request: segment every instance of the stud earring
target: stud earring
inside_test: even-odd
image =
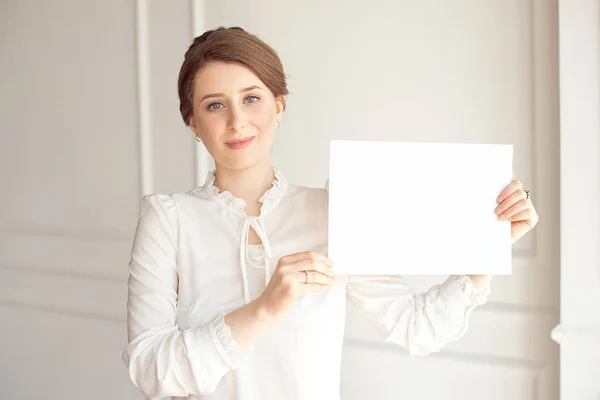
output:
[[[279,119],[277,119],[276,122],[276,129],[279,129],[281,125],[281,123]]]
[[[194,135],[197,142],[202,142],[202,140],[196,135]]]

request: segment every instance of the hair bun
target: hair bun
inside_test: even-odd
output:
[[[189,47],[185,54],[186,59],[191,51],[192,51],[206,42],[209,38],[212,35],[216,32],[226,30],[233,30],[242,32],[246,32],[242,27],[236,26],[226,28],[221,26],[215,29],[210,30],[206,31],[201,35],[195,38],[192,43]]]

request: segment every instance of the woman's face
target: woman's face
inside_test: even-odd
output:
[[[196,135],[200,137],[217,165],[230,169],[243,169],[262,162],[269,162],[269,153],[273,142],[277,119],[279,119],[283,110],[283,99],[277,99],[261,80],[248,69],[238,64],[218,62],[211,62],[198,71],[195,77],[193,104],[193,114],[188,123]]]

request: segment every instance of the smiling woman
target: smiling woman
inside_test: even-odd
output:
[[[361,315],[372,322],[385,341],[405,347],[410,354],[424,355],[438,351],[446,344],[464,336],[473,310],[488,301],[490,277],[453,276],[423,293],[415,293],[400,276],[336,276],[333,261],[328,258],[328,193],[326,188],[310,188],[289,184],[282,173],[270,165],[270,152],[288,93],[284,72],[277,54],[263,41],[239,28],[218,28],[196,38],[186,53],[179,77],[180,110],[184,122],[204,144],[215,161],[216,169],[208,174],[205,185],[185,193],[147,195],[143,199],[129,265],[128,342],[123,354],[132,382],[149,397],[204,398],[228,400],[332,400],[339,399],[340,369],[347,303],[351,303]],[[501,194],[498,211],[505,217],[518,216],[521,236],[535,224],[537,215],[520,184],[514,183]]]
[[[235,63],[226,63],[219,61],[210,61],[195,75],[192,99],[193,112],[188,120],[189,126],[202,141],[220,168],[237,169],[249,167],[262,159],[269,151],[274,139],[274,129],[283,109],[283,97],[277,98],[259,78],[247,68]],[[243,148],[248,148],[243,155],[231,153],[230,149],[238,150]]]
[[[181,69],[178,85],[180,100],[180,109],[183,120],[203,142],[219,167],[236,169],[245,168],[254,164],[268,153],[273,142],[273,128],[278,124],[285,106],[285,97],[288,91],[282,64],[276,53],[267,45],[255,36],[247,33],[240,28],[220,29],[209,31],[194,40],[187,52]],[[227,150],[248,149],[242,156]]]

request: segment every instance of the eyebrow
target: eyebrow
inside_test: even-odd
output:
[[[223,93],[211,93],[213,94],[208,94],[202,97],[203,98],[199,101],[201,102],[208,98],[219,97],[225,97],[225,94]],[[256,89],[264,90],[261,87],[257,86],[252,86],[239,90],[241,91],[238,93],[243,93]]]

